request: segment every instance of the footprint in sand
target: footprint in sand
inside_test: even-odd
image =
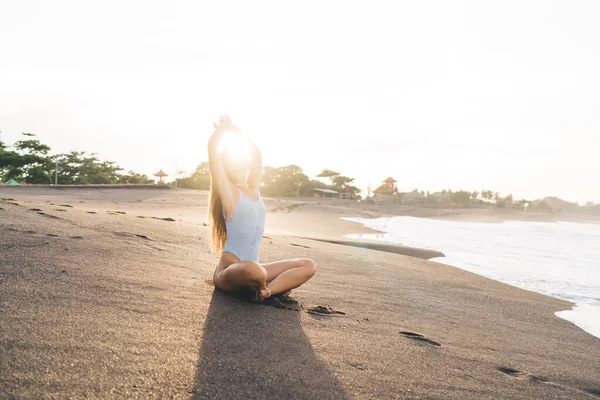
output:
[[[53,237],[58,237],[59,235],[51,233],[48,233],[45,235]]]
[[[524,374],[520,371],[509,367],[503,367],[501,366],[497,368],[499,371],[505,374],[516,377],[519,376],[523,375]]]
[[[290,243],[291,246],[294,246],[304,248],[310,248],[309,246],[297,244],[295,243]]]
[[[138,237],[147,240],[152,240],[151,238],[145,235],[139,234],[134,234],[127,232],[112,232],[116,235],[120,236],[133,237]]]
[[[37,214],[43,215],[50,218],[57,219],[61,219],[58,217],[53,215],[47,214],[43,212],[40,211],[36,213],[39,213]]]
[[[153,219],[157,219],[167,221],[175,221],[175,219],[168,217],[164,218],[156,217],[152,217]]]
[[[551,382],[549,378],[541,376],[537,376],[529,373],[525,371],[521,371],[514,368],[503,366],[498,366],[497,368],[500,372],[516,379],[527,379],[533,383],[540,383],[547,384],[555,386],[564,386],[554,382]],[[592,388],[574,388],[576,389],[600,398],[600,389]]]
[[[43,211],[42,209],[36,208],[32,208],[27,210],[31,211]]]
[[[364,370],[365,368],[362,364],[358,363],[348,363],[349,365],[354,367],[360,370]]]
[[[595,396],[599,398],[600,398],[600,389],[586,388],[584,388],[583,391]]]
[[[332,315],[336,314],[345,315],[346,313],[341,311],[335,310],[328,306],[324,306],[318,305],[317,306],[311,307],[307,310],[308,313],[320,315]]]
[[[534,382],[539,382],[546,383],[550,382],[548,378],[542,376],[538,376],[530,374],[524,371],[522,371],[509,367],[504,366],[500,366],[496,368],[501,372],[509,376],[516,378],[524,379],[528,379]]]
[[[97,212],[91,211],[87,211],[88,214],[97,214]]]
[[[76,236],[72,236],[71,239],[82,239],[85,237],[78,235]]]
[[[406,337],[420,342],[426,343],[430,345],[437,346],[441,346],[441,344],[432,340],[429,339],[420,334],[412,332],[406,331],[400,331],[400,335],[401,334]]]
[[[62,204],[58,206],[64,207],[73,208],[73,206],[68,204]]]

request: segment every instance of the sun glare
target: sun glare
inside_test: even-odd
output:
[[[232,132],[227,132],[222,139],[219,147],[219,151],[221,152],[226,150],[227,151],[237,158],[247,157],[249,154],[249,150],[248,141],[244,138]]]

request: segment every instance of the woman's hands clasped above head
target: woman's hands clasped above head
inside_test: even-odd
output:
[[[233,123],[230,116],[225,114],[226,115],[222,115],[219,119],[219,124],[213,123],[214,128],[223,132],[228,131],[232,131],[238,134],[242,134],[241,130],[234,124]]]

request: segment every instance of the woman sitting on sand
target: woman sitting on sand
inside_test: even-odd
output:
[[[242,292],[251,293],[254,299],[261,302],[275,294],[288,294],[290,290],[301,285],[312,277],[316,271],[316,264],[312,259],[301,258],[279,261],[263,264],[259,263],[259,249],[264,229],[266,208],[259,192],[260,183],[262,178],[262,157],[259,148],[233,124],[229,116],[225,115],[220,118],[219,125],[215,124],[215,130],[208,142],[209,163],[211,176],[209,214],[212,231],[212,239],[215,249],[222,253],[213,278],[216,287],[229,292]],[[251,156],[238,154],[226,148],[219,152],[219,146],[226,131],[231,131],[248,141]]]

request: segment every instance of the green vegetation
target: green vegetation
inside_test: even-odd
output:
[[[450,198],[450,199],[452,203],[465,205],[463,204],[470,204],[471,200],[471,193],[467,191],[462,190],[455,192],[451,193]]]
[[[11,178],[19,182],[24,181],[33,184],[54,184],[54,175],[57,171],[58,184],[147,184],[155,181],[145,175],[131,171],[123,173],[123,169],[111,161],[101,161],[95,153],[87,154],[83,152],[73,151],[63,154],[49,155],[51,148],[42,143],[31,133],[23,133],[24,138],[9,147],[0,140],[0,180],[5,181]],[[600,205],[590,203],[583,207],[556,197],[547,197],[543,199],[514,201],[511,194],[503,197],[498,193],[490,190],[472,191],[453,191],[449,189],[434,193],[414,189],[413,192],[421,193],[425,198],[425,203],[431,205],[444,204],[507,207],[537,212],[573,212],[600,215]],[[328,179],[328,184],[318,179],[310,179],[299,166],[289,165],[280,167],[264,167],[261,192],[266,196],[288,196],[311,195],[313,189],[329,189],[341,193],[348,193],[353,198],[359,198],[361,190],[352,185],[354,179],[328,169],[322,170],[316,178]],[[210,189],[210,175],[208,162],[201,162],[193,173],[185,177],[177,179],[177,187],[205,190]]]
[[[289,165],[287,166],[275,168],[266,166],[264,169],[262,186],[261,191],[267,196],[296,196],[300,194],[301,189],[305,189],[309,184],[310,180],[307,175],[303,172],[301,168],[295,165]]]
[[[264,196],[289,196],[310,195],[312,190],[316,188],[325,189],[329,189],[344,193],[348,192],[353,196],[357,196],[360,190],[350,184],[354,179],[340,175],[340,173],[329,170],[325,170],[317,176],[330,178],[331,184],[327,184],[315,179],[310,179],[299,166],[293,165],[288,166],[276,167],[265,166],[263,172],[263,176],[261,192]],[[208,162],[202,162],[191,175],[177,179],[177,187],[204,190],[210,189],[210,175]]]
[[[340,192],[345,193],[349,193],[352,197],[356,197],[360,192],[361,190],[351,184],[354,180],[354,178],[351,178],[341,175],[337,172],[325,169],[316,177],[329,178],[331,182],[330,189]]]
[[[27,138],[17,142],[12,146],[13,150],[8,150],[8,146],[0,141],[0,179],[4,181],[10,178],[20,182],[24,180],[31,184],[53,184],[56,171],[58,184],[124,184],[153,183],[154,181],[145,175],[130,171],[126,174],[120,173],[123,169],[118,166],[113,162],[99,160],[95,152],[87,156],[85,152],[73,151],[69,153],[49,156],[50,147],[35,139],[30,139],[36,135],[29,133],[22,133]]]
[[[210,190],[210,181],[209,162],[202,162],[196,169],[192,174],[186,177],[177,179],[177,187],[193,189],[202,190]]]
[[[155,182],[145,175],[131,171],[123,173],[123,169],[111,161],[101,161],[95,153],[88,154],[76,151],[64,154],[49,155],[50,147],[33,138],[35,134],[23,133],[24,139],[16,142],[10,151],[4,143],[0,142],[0,180],[5,181],[11,178],[19,182],[24,180],[31,184],[53,184],[56,171],[59,184],[145,184]],[[323,170],[319,176],[329,178],[331,185],[315,179],[310,179],[296,164],[280,167],[264,167],[262,192],[265,196],[310,195],[311,190],[316,188],[329,189],[345,193],[350,193],[352,197],[358,196],[360,189],[352,185],[353,179],[331,170]],[[191,175],[177,179],[177,187],[204,190],[210,189],[210,176],[208,162],[202,162]]]

